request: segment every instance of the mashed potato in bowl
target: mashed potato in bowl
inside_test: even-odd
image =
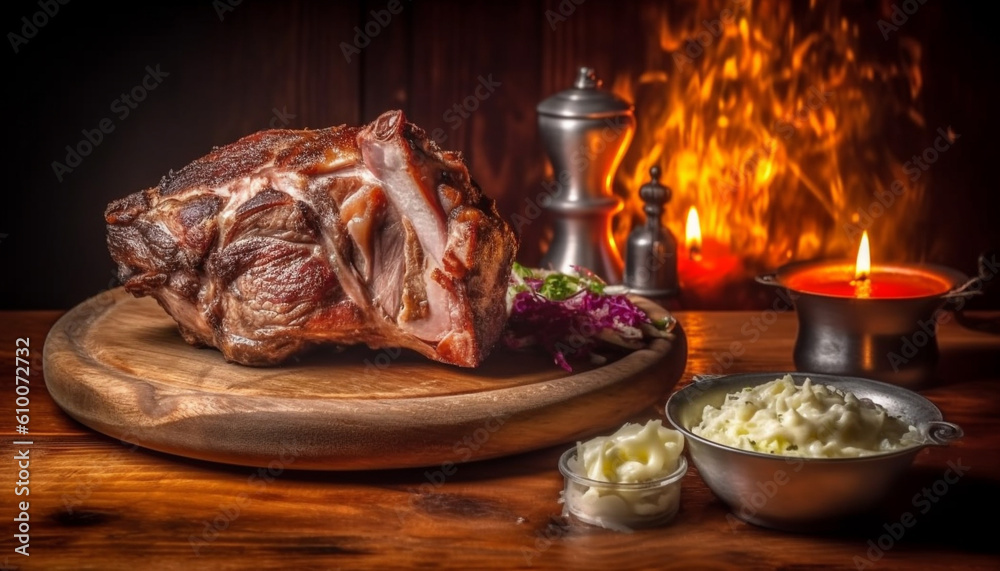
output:
[[[706,405],[700,423],[690,430],[694,434],[723,445],[755,452],[814,458],[834,458],[857,457],[895,451],[922,444],[923,440],[917,428],[889,415],[885,408],[867,399],[859,399],[850,392],[841,391],[831,386],[813,383],[807,378],[800,387],[796,385],[790,374],[773,381],[727,394],[721,406]]]
[[[847,518],[874,508],[909,470],[920,451],[929,446],[944,446],[962,437],[961,427],[945,421],[939,408],[923,396],[905,388],[868,379],[826,374],[792,373],[788,380],[785,371],[701,377],[672,394],[665,410],[670,423],[685,435],[686,450],[700,477],[737,518],[766,527],[795,531],[823,531],[841,527]],[[790,399],[774,398],[783,393]],[[719,432],[713,438],[705,432]],[[706,405],[712,405],[706,418]]]

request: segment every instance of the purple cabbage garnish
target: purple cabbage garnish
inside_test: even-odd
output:
[[[517,349],[539,346],[552,355],[555,363],[568,372],[573,370],[567,359],[588,357],[595,362],[604,362],[606,358],[597,351],[605,348],[620,347],[632,350],[643,348],[648,337],[667,337],[668,318],[654,323],[645,312],[629,300],[625,295],[605,293],[606,284],[588,269],[576,268],[576,275],[540,270],[532,270],[515,263],[508,291],[509,318],[504,336],[506,346]]]

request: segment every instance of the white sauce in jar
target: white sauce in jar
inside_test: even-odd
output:
[[[650,420],[644,425],[627,423],[612,435],[597,437],[577,445],[577,464],[580,474],[593,480],[617,483],[638,483],[665,477],[677,469],[678,459],[684,448],[683,435],[678,431],[663,427],[661,420]]]
[[[661,420],[651,420],[644,425],[626,424],[612,435],[599,437],[578,444],[573,455],[569,456],[565,466],[572,473],[567,475],[563,498],[567,510],[586,522],[626,532],[632,528],[665,523],[675,515],[679,507],[680,481],[683,475],[678,469],[687,463],[680,457],[684,447],[684,438],[680,432],[663,427]]]

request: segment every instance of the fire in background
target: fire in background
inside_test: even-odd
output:
[[[643,37],[647,43],[642,70],[618,75],[612,90],[636,104],[637,133],[616,176],[616,188],[627,196],[625,211],[616,220],[615,237],[623,245],[629,229],[643,219],[637,192],[654,163],[663,166],[664,180],[675,192],[663,219],[677,238],[683,240],[685,220],[691,205],[699,210],[702,234],[743,259],[747,275],[795,260],[823,257],[850,257],[864,229],[873,229],[873,249],[885,260],[912,260],[922,213],[926,176],[916,175],[909,161],[929,128],[921,113],[921,45],[899,32],[886,41],[876,24],[879,16],[855,2],[819,1],[805,3],[716,0],[645,6]],[[880,209],[870,208],[878,193],[890,193],[893,203]]]

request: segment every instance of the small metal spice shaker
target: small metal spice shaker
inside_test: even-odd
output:
[[[642,186],[639,193],[644,203],[643,209],[646,215],[646,224],[633,229],[628,238],[626,256],[624,285],[633,293],[651,298],[667,298],[678,295],[677,241],[670,231],[662,226],[661,220],[664,204],[670,200],[672,192],[670,188],[660,184],[659,179],[661,172],[659,167],[650,167],[651,181]]]
[[[537,106],[539,126],[542,140],[553,167],[557,189],[546,208],[552,215],[554,235],[548,250],[542,258],[542,266],[565,272],[571,271],[573,265],[587,267],[611,284],[621,283],[623,262],[614,241],[611,225],[612,218],[622,207],[622,201],[613,194],[611,187],[612,178],[632,138],[635,127],[632,104],[599,88],[601,84],[592,68],[582,67],[572,88],[560,92],[544,100]]]

